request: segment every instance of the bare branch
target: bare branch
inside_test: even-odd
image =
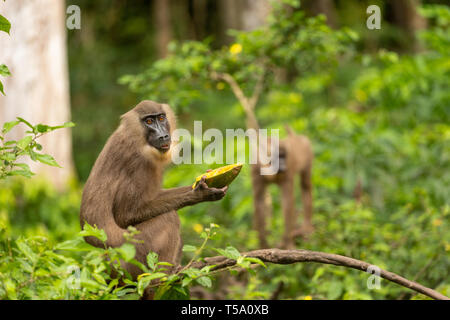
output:
[[[217,80],[222,80],[229,84],[234,94],[244,109],[246,115],[247,121],[247,128],[259,129],[259,126],[254,112],[254,108],[256,104],[260,94],[262,92],[264,76],[260,79],[259,78],[255,88],[254,93],[250,99],[246,96],[239,85],[234,78],[230,74],[226,73],[218,73],[214,71],[211,74],[212,79]]]
[[[366,272],[370,264],[366,262],[340,255],[306,250],[291,250],[269,249],[262,249],[247,252],[242,254],[248,257],[258,258],[262,261],[277,264],[289,264],[305,262],[313,262],[327,264],[331,264],[355,269]],[[420,293],[437,300],[449,300],[449,298],[438,292],[402,277],[394,273],[380,269],[380,276],[385,279]],[[208,265],[216,265],[212,270],[219,270],[236,264],[235,260],[226,258],[221,256],[205,258],[204,261],[194,262],[191,267],[201,268]]]
[[[254,88],[253,93],[250,99],[249,100],[249,106],[252,111],[254,111],[255,107],[264,88],[265,72],[265,71],[259,76]]]

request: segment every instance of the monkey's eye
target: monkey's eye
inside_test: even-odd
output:
[[[165,116],[163,115],[159,115],[158,119],[159,121],[163,121],[165,118]]]
[[[151,123],[152,125],[153,120],[150,118],[149,118],[145,120],[146,123],[150,125]]]

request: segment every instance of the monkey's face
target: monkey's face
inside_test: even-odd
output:
[[[269,162],[265,165],[260,166],[268,168],[273,168],[278,171],[276,171],[272,174],[265,174],[266,177],[270,179],[269,176],[275,177],[276,175],[285,173],[288,170],[287,165],[287,149],[284,141],[282,140],[279,141],[278,152],[272,154],[271,143],[268,139],[268,143],[265,148],[267,153],[269,157]],[[263,148],[264,146],[259,145]]]
[[[171,143],[170,128],[169,121],[167,120],[166,113],[162,112],[157,112],[159,113],[147,114],[141,119],[145,128],[146,134],[146,139],[149,145],[155,148],[162,153],[166,153],[170,148]]]

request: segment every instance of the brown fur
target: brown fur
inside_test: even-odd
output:
[[[140,118],[148,113],[164,112],[169,123],[171,135],[175,127],[175,117],[169,106],[151,101],[143,101],[121,117],[121,122],[118,128],[109,138],[94,165],[83,191],[80,213],[80,221],[82,226],[85,222],[105,230],[108,238],[105,245],[115,247],[122,245],[125,240],[123,235],[129,225],[133,225],[141,232],[135,237],[143,242],[136,244],[136,259],[142,263],[146,264],[146,257],[150,250],[159,254],[159,261],[165,261],[176,265],[180,263],[182,242],[180,234],[180,222],[176,210],[186,206],[191,205],[204,201],[213,201],[221,199],[225,195],[226,189],[208,188],[204,181],[194,190],[189,186],[163,190],[162,186],[163,168],[170,159],[170,152],[162,153],[148,144],[145,137],[146,129],[140,122]],[[136,266],[129,264],[124,266],[134,278],[141,272]],[[102,247],[103,245],[98,239],[91,237],[86,237],[86,241],[92,245]]]
[[[267,186],[271,183],[275,183],[281,188],[282,202],[282,207],[284,216],[285,228],[281,246],[285,248],[295,248],[295,237],[299,235],[307,235],[313,232],[312,217],[312,191],[311,174],[313,158],[313,153],[310,141],[306,136],[298,135],[293,132],[291,128],[287,127],[288,135],[286,138],[279,141],[279,149],[280,155],[285,152],[286,166],[285,171],[272,175],[261,175],[260,172],[261,165],[257,164],[252,166],[251,172],[253,185],[255,210],[254,215],[254,224],[255,228],[258,232],[260,246],[264,248],[268,247],[267,240],[266,220],[268,210],[265,199]],[[296,174],[299,174],[301,181],[302,202],[304,210],[304,224],[298,229],[296,220],[298,216],[295,209],[294,185]]]

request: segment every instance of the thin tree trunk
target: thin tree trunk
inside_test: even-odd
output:
[[[0,3],[0,13],[8,18],[12,24],[10,36],[4,33],[0,33],[0,61],[8,66],[12,75],[3,79],[4,83],[6,96],[0,96],[0,123],[14,120],[18,115],[34,124],[41,123],[49,125],[59,125],[70,120],[70,108],[66,41],[65,12],[66,8],[64,0],[14,0]],[[38,142],[43,145],[43,152],[51,154],[63,168],[51,167],[27,160],[32,170],[45,175],[58,187],[62,187],[73,174],[72,148],[71,133],[70,129],[61,129],[41,137]],[[24,135],[25,127],[17,127],[8,135],[8,139],[19,139]]]
[[[323,14],[326,16],[327,20],[327,24],[331,27],[336,28],[338,24],[337,22],[337,18],[336,9],[333,0],[306,0],[308,1],[304,1],[305,7],[305,8],[310,14],[314,15]]]
[[[244,30],[249,31],[262,26],[265,22],[267,17],[270,12],[271,8],[270,2],[267,0],[220,0],[218,4],[219,11],[221,15],[220,23],[221,25],[220,36],[223,42],[228,42],[232,39],[227,34],[227,30],[231,29]]]
[[[163,58],[167,55],[168,51],[168,45],[171,40],[173,36],[170,15],[170,5],[169,0],[154,0],[153,19],[156,23],[155,27],[156,31],[156,39],[158,54],[158,58]]]
[[[266,0],[260,0],[256,1],[252,0],[242,0],[238,2],[242,6],[241,11],[240,21],[242,30],[249,31],[253,30],[265,24],[267,16],[269,15],[271,8],[270,2]]]
[[[397,0],[392,2],[392,5],[396,24],[404,30],[408,35],[409,41],[407,42],[411,44],[411,49],[414,53],[421,50],[420,42],[418,41],[416,33],[420,30],[426,28],[427,23],[425,18],[420,15],[417,11],[417,9],[420,5],[420,0]]]

